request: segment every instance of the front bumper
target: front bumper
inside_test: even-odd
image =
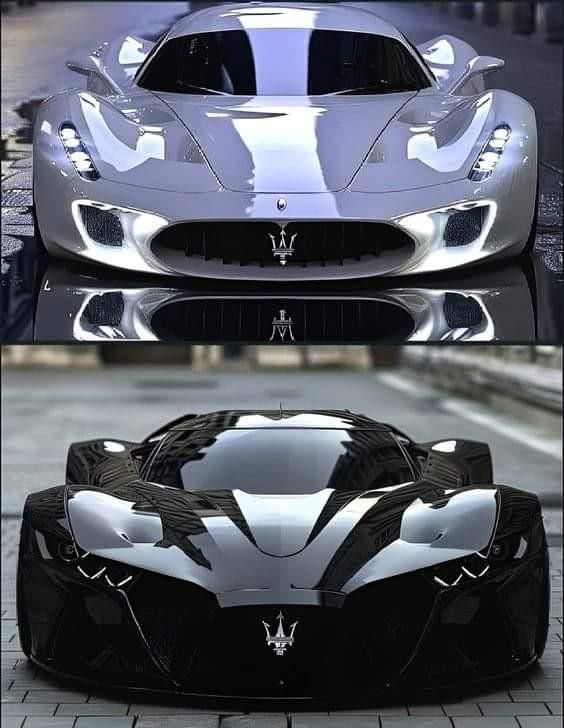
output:
[[[541,550],[502,569],[493,569],[481,579],[469,578],[450,588],[440,587],[427,569],[369,584],[347,596],[341,606],[253,605],[220,608],[214,596],[194,584],[138,570],[127,584],[119,589],[100,578],[85,578],[75,569],[34,553],[32,529],[24,525],[18,589],[20,632],[26,623],[32,659],[48,669],[83,680],[124,688],[163,691],[177,694],[244,698],[332,700],[333,695],[375,697],[386,692],[443,688],[501,676],[527,666],[538,657],[545,639],[548,610],[548,565],[546,547],[540,530],[536,538]],[[283,612],[286,632],[295,621],[294,642],[281,657],[266,641],[264,621],[275,631],[278,612]]]
[[[154,191],[100,180],[94,183],[81,179],[71,172],[63,176],[54,165],[38,164],[35,169],[35,201],[42,236],[46,246],[54,254],[83,259],[131,271],[230,279],[282,281],[341,279],[386,275],[393,276],[438,271],[468,266],[486,259],[514,257],[522,251],[527,241],[533,217],[536,170],[526,165],[508,181],[500,171],[481,183],[464,180],[408,192],[370,193],[347,190],[338,193],[285,194],[286,208],[280,211],[276,205],[281,195],[237,193],[224,190],[193,194]],[[195,221],[207,224],[222,222],[227,229],[245,224],[270,223],[276,233],[274,242],[268,232],[263,235],[265,257],[273,259],[267,265],[193,255],[188,257],[182,248],[178,250],[165,249],[156,242],[165,229]],[[344,259],[301,262],[298,255],[276,256],[273,248],[282,248],[279,234],[283,227],[305,223],[334,224],[360,222],[380,224],[373,254],[348,258],[345,251]],[[120,217],[124,238],[121,246],[101,244],[88,236],[79,211],[83,206],[92,206]],[[476,208],[483,208],[483,219],[478,235],[469,242],[454,245],[445,241],[445,229],[449,216]],[[386,229],[402,237],[406,244],[386,245]],[[295,250],[300,244],[299,234],[294,242]]]

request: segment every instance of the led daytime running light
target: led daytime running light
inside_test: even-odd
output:
[[[481,181],[491,176],[503,152],[511,133],[510,127],[506,124],[502,124],[495,128],[490,137],[473,166],[468,179],[474,181]]]
[[[67,123],[63,123],[59,130],[59,136],[69,159],[77,172],[82,178],[90,180],[95,180],[99,179],[99,174],[91,158],[74,125]]]

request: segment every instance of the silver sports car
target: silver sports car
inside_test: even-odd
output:
[[[419,273],[466,266],[485,259],[515,257],[533,246],[537,200],[537,135],[534,111],[525,100],[507,91],[485,89],[484,76],[504,66],[499,58],[480,56],[466,43],[447,34],[415,47],[395,28],[368,10],[339,5],[252,2],[221,5],[185,16],[155,43],[132,36],[119,37],[67,65],[87,78],[87,90],[69,89],[48,98],[40,107],[34,132],[34,197],[38,228],[45,246],[53,254],[80,258],[123,269],[164,274],[266,280],[305,280]]]

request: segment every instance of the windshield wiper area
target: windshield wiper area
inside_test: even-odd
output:
[[[230,95],[225,92],[220,91],[211,89],[177,80],[176,83],[177,87],[189,89],[192,89],[196,91],[200,91],[207,94],[222,95]]]
[[[335,95],[358,94],[374,92],[381,94],[399,92],[407,92],[413,90],[401,87],[393,87],[380,84],[372,84],[335,92],[325,95]]]

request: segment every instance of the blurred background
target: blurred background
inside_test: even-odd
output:
[[[456,2],[447,0],[439,0],[435,2],[426,2],[425,4],[446,13],[453,12],[462,18],[475,20],[491,26],[501,23],[509,25],[515,33],[528,34],[538,32],[543,33],[548,41],[555,42],[562,40],[562,4],[554,0],[519,0],[515,2],[498,0]],[[37,5],[38,0],[1,0],[1,7],[2,13],[21,7]],[[223,0],[193,0],[185,3],[188,9],[195,11],[218,3]],[[352,4],[363,5],[372,5],[373,3],[360,1]],[[327,2],[332,2],[336,0],[320,0]]]
[[[3,517],[18,518],[27,492],[62,483],[67,447],[72,441],[105,436],[136,440],[183,413],[236,408],[294,409],[347,408],[396,425],[416,439],[427,440],[450,436],[489,441],[493,451],[495,480],[539,493],[552,539],[561,540],[561,480],[562,348],[553,346],[405,346],[401,347],[335,346],[304,347],[286,346],[176,346],[123,344],[100,346],[5,346],[2,350],[2,499]]]

